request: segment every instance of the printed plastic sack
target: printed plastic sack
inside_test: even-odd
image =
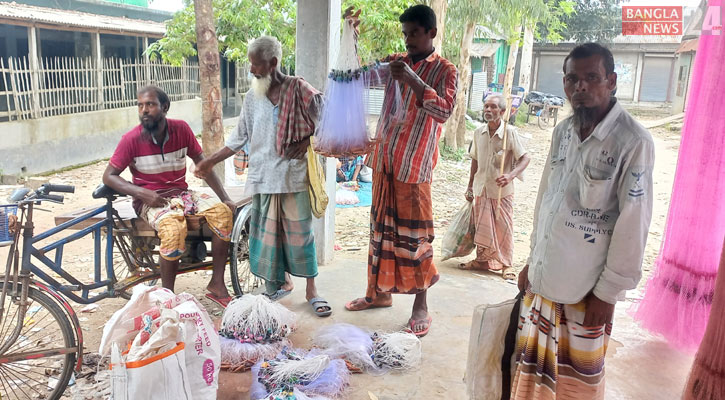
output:
[[[335,196],[336,204],[343,205],[352,205],[359,204],[360,200],[357,195],[353,192],[349,190],[343,189],[337,189]]]
[[[112,399],[119,400],[153,399],[158,400],[194,400],[185,364],[185,342],[178,342],[168,350],[155,356],[143,360],[124,362],[118,344],[113,343],[111,353],[111,381]]]
[[[117,311],[105,325],[99,351],[103,355],[109,354],[112,343],[118,343],[123,349],[151,322],[153,327],[158,328],[161,321],[160,317],[162,309],[172,309],[178,312],[182,327],[185,348],[184,352],[187,370],[194,400],[216,399],[216,395],[221,357],[219,338],[208,314],[195,297],[187,293],[176,295],[172,292],[163,288],[140,285],[135,287],[130,301],[121,309]],[[151,336],[150,332],[140,334]]]
[[[499,400],[503,398],[509,398],[512,380],[515,352],[515,343],[520,301],[520,295],[516,298],[497,304],[483,304],[474,308],[472,325],[470,333],[467,366],[464,379],[470,400]],[[508,395],[502,397],[505,391]]]
[[[452,222],[448,229],[444,235],[442,241],[441,249],[443,261],[455,257],[460,257],[468,255],[475,249],[475,245],[473,241],[474,235],[474,227],[472,219],[472,202],[466,202],[454,217]]]
[[[183,334],[182,325],[177,311],[170,309],[162,309],[158,325],[149,319],[147,319],[148,322],[136,336],[130,346],[128,353],[125,358],[125,362],[134,361],[140,361],[166,352],[176,347],[178,342],[183,342]]]

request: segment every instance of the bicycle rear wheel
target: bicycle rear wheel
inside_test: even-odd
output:
[[[235,295],[240,296],[246,293],[252,293],[256,289],[262,286],[263,280],[254,275],[251,271],[249,260],[249,220],[244,221],[245,228],[236,233],[236,237],[232,237],[230,252],[229,275],[232,287]]]
[[[158,265],[158,255],[154,255],[152,251],[154,246],[148,238],[136,238],[136,240],[131,240],[127,233],[123,233],[117,232],[114,238],[113,267],[112,269],[113,275],[111,278],[114,282],[140,275],[153,273],[152,266]],[[131,296],[131,290],[124,290],[119,292],[120,297],[128,300]],[[145,281],[145,285],[154,286],[158,282],[158,278]],[[105,236],[103,240],[103,248],[105,248]]]
[[[49,296],[37,289],[30,287],[28,293],[28,308],[22,323],[20,334],[17,339],[0,358],[0,398],[17,400],[34,399],[59,399],[63,394],[71,378],[77,357],[77,341],[71,322],[59,304]],[[12,286],[8,291],[5,308],[0,325],[0,341],[3,345],[9,339],[18,322],[19,308],[15,300],[19,300],[19,293]],[[6,283],[0,282],[0,289]]]

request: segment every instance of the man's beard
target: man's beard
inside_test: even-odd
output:
[[[155,132],[158,128],[160,120],[156,120],[151,117],[150,116],[148,120],[144,120],[142,115],[142,117],[139,117],[140,122],[143,128],[148,132]]]
[[[586,127],[590,127],[594,125],[596,121],[597,112],[597,108],[593,107],[586,107],[582,105],[573,109],[573,122],[574,126],[580,130]]]
[[[256,96],[263,97],[261,96],[266,96],[272,83],[271,74],[268,75],[261,78],[253,77],[251,84],[251,86]]]

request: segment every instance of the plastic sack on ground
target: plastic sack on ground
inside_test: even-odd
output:
[[[221,361],[219,337],[207,312],[193,295],[186,293],[176,294],[166,289],[140,285],[135,287],[130,301],[121,309],[117,311],[105,325],[99,351],[103,355],[109,354],[112,344],[117,343],[121,348],[125,348],[139,335],[149,338],[145,340],[139,338],[139,342],[150,340],[151,334],[161,326],[161,314],[164,309],[172,309],[177,312],[182,326],[185,360],[189,382],[194,400],[216,399],[219,370]],[[143,327],[149,327],[150,332],[144,331]]]
[[[185,363],[185,342],[173,343],[169,350],[149,358],[137,361],[124,361],[117,343],[113,343],[111,353],[111,391],[113,400],[130,400],[143,399],[166,400],[194,400],[191,390]]]
[[[513,319],[513,331],[509,331],[509,327],[512,323],[512,311],[518,316],[519,299],[512,299],[498,304],[483,304],[474,308],[472,324],[470,333],[467,366],[464,379],[470,400],[499,400],[510,396],[501,397],[504,390],[510,394],[510,388],[513,371],[515,353],[514,349],[509,349],[510,354],[506,354],[506,340],[507,334],[514,334],[509,346],[515,346],[515,339],[518,317]],[[503,364],[503,358],[508,358],[510,363]],[[504,365],[508,365],[506,375],[503,371]]]
[[[336,191],[335,198],[336,204],[343,205],[350,205],[359,204],[360,200],[355,192],[349,190],[343,189],[339,189]]]
[[[442,255],[442,260],[446,260],[455,257],[460,257],[468,255],[475,249],[475,245],[473,241],[474,235],[474,227],[472,219],[472,210],[473,206],[472,202],[466,201],[459,211],[457,212],[442,239],[441,249]]]

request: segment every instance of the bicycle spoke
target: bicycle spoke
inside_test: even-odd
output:
[[[15,374],[11,372],[8,368],[4,367],[0,367],[0,369],[4,370],[8,375],[9,376],[15,378],[15,380],[20,381],[24,384],[26,383],[22,378]],[[27,398],[32,398],[18,385],[16,385],[25,396]],[[35,392],[40,394],[41,393],[31,387]]]
[[[16,305],[15,310],[15,311],[12,317],[10,318],[6,318],[3,322],[3,329],[0,337],[4,339],[11,331],[9,328],[12,326],[13,327],[15,326],[14,321],[16,321],[17,313],[19,309]],[[8,325],[8,329],[6,332],[5,328],[5,324],[8,320],[12,320],[11,325]]]
[[[14,395],[15,393],[15,398],[19,398],[17,395],[13,386],[20,387],[16,384],[12,383],[13,379],[11,379],[9,375],[5,373],[3,368],[0,368],[0,376],[4,377],[0,380],[0,382],[3,382],[3,387],[5,390],[6,396],[11,390]],[[7,381],[8,383],[9,390],[6,388],[4,382]]]
[[[2,366],[4,367],[2,368],[6,368],[11,371],[12,371],[17,374],[23,374],[31,372],[30,370],[26,371],[14,369],[6,364]],[[39,381],[27,375],[19,375],[28,380],[35,382],[40,385],[47,384],[47,382],[45,382]],[[36,372],[34,372],[38,375],[45,376],[44,374],[40,374]]]
[[[26,336],[22,335],[22,331],[21,330],[21,334],[26,342],[25,344],[19,347],[12,346],[11,349],[15,349],[17,353],[18,351],[17,350],[23,349],[31,345],[33,345],[31,338],[33,338],[37,333],[41,332],[47,328],[52,324],[56,322],[55,320],[50,313],[46,314],[52,318],[41,328],[40,328],[31,334]],[[36,323],[36,327],[37,329],[37,325]],[[64,346],[59,346],[62,347]]]

